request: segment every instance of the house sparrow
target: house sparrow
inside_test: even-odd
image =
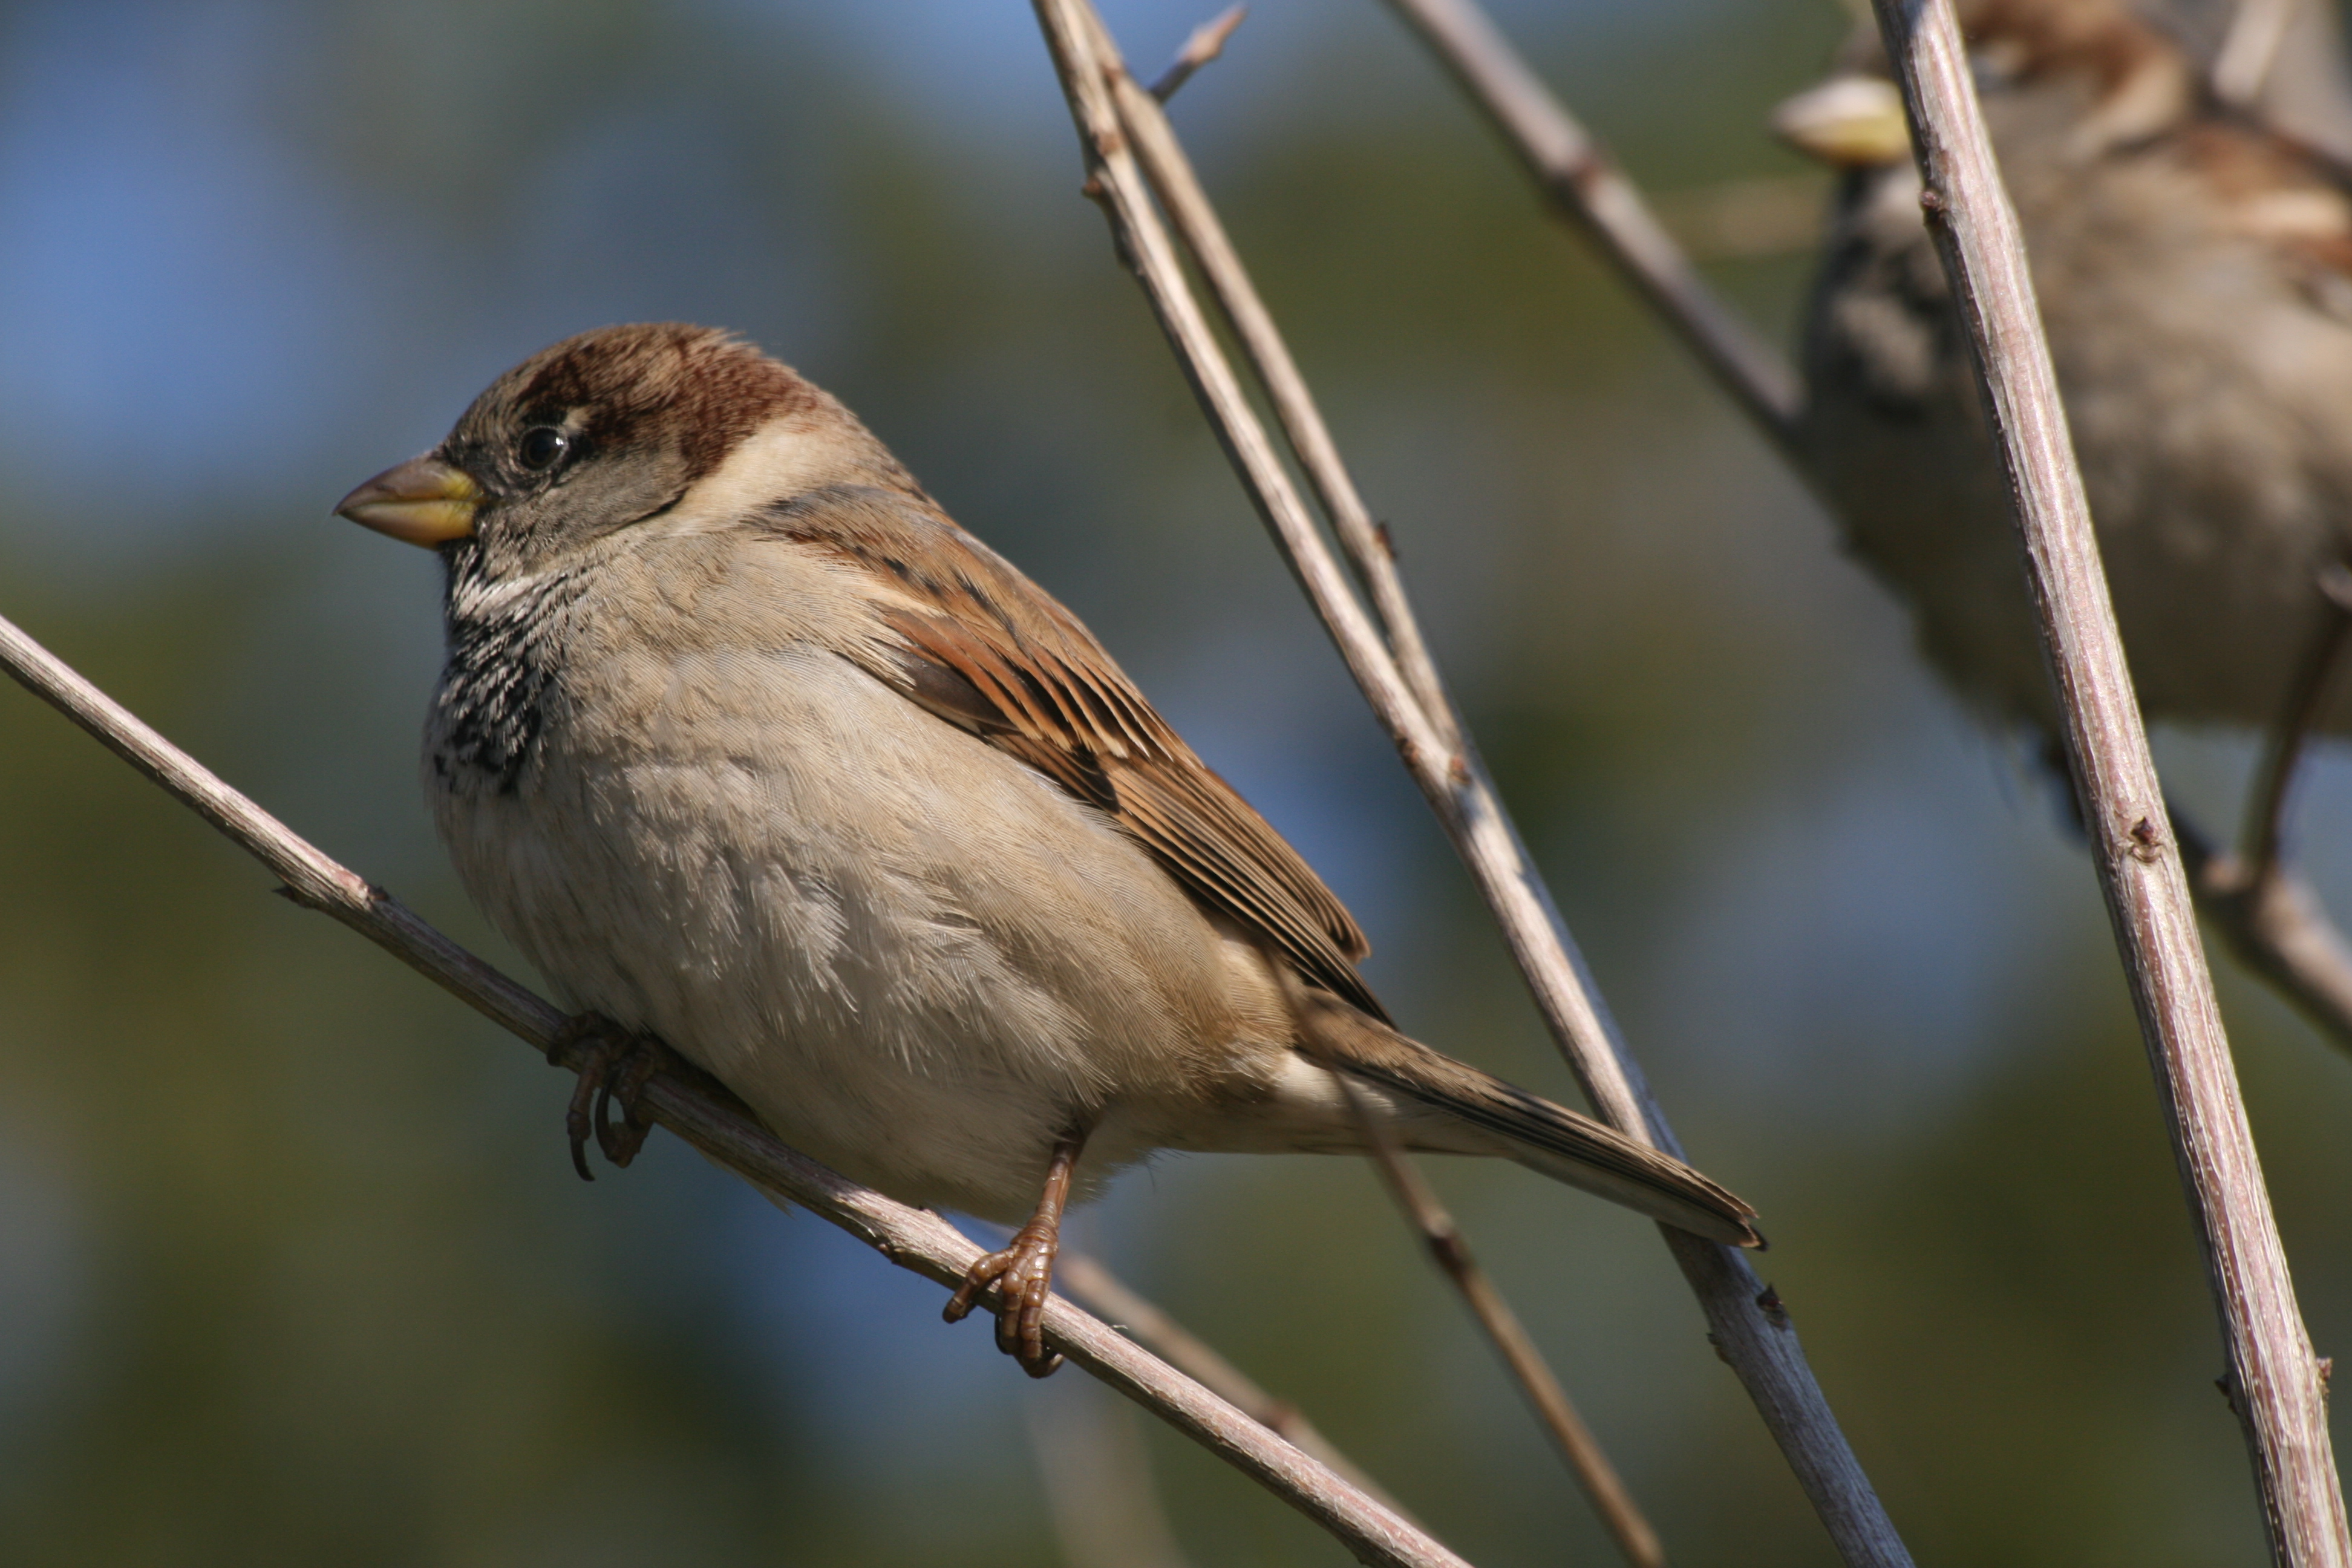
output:
[[[438,829],[469,892],[576,1012],[625,1103],[655,1058],[627,1042],[656,1037],[725,1083],[789,1143],[899,1199],[1022,1224],[1010,1247],[977,1263],[948,1309],[952,1321],[995,1285],[999,1343],[1038,1376],[1053,1368],[1039,1332],[1064,1203],[1153,1150],[1364,1152],[1368,1143],[1335,1075],[1343,1072],[1410,1148],[1504,1156],[1712,1239],[1759,1246],[1749,1206],[1680,1162],[1397,1033],[1355,968],[1368,944],[1347,911],[1279,836],[1175,735],[1076,617],[945,515],[877,439],[832,397],[734,337],[688,325],[629,325],[584,333],[531,357],[483,392],[439,447],[354,489],[340,514],[442,554],[448,659],[426,726],[424,774]],[[576,1161],[587,1129],[585,1077],[571,1119]],[[635,1140],[621,1130],[606,1151],[625,1163]]]
[[[2302,146],[2217,104],[2185,50],[2114,0],[1960,0],[1986,121],[2021,222],[2050,343],[2139,700],[2150,719],[2280,728],[2288,753],[2305,728],[2352,733],[2352,694],[2327,695],[2326,677],[2344,641],[2344,560],[2352,543],[2352,205],[2338,171]],[[1846,73],[1781,107],[1775,125],[1791,142],[1847,169],[1802,339],[1809,394],[1796,441],[1859,556],[1912,605],[1925,653],[1987,715],[2058,733],[2058,715],[2024,589],[2008,501],[1943,270],[1921,220],[1919,184],[1897,98],[1873,36],[1850,48]]]

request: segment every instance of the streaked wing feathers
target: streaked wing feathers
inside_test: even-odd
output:
[[[1203,902],[1267,937],[1313,983],[1376,1016],[1386,1016],[1354,967],[1370,946],[1342,905],[1282,837],[1171,729],[1078,620],[1010,564],[916,498],[872,488],[825,490],[793,502],[762,521],[769,531],[827,549],[869,572],[892,601],[881,615],[884,636],[857,661],[936,715],[984,739],[1108,814]]]

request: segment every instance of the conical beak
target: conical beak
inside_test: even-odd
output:
[[[350,492],[334,510],[339,515],[394,538],[428,549],[472,534],[482,492],[471,478],[455,467],[428,457],[420,457],[384,471]]]
[[[1770,130],[1800,151],[1832,166],[1851,168],[1884,165],[1908,159],[1911,148],[1902,100],[1893,82],[1875,76],[1841,75],[1782,102],[1769,118]]]

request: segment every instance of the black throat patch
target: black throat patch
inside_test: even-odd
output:
[[[561,630],[579,595],[575,574],[561,570],[502,582],[488,576],[480,547],[469,542],[448,551],[445,616],[447,658],[432,712],[430,764],[436,781],[449,786],[487,784],[499,794],[512,795],[537,752],[555,691]]]

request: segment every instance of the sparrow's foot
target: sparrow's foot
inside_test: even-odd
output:
[[[1034,1218],[1017,1232],[1007,1247],[982,1258],[972,1265],[942,1314],[949,1322],[961,1321],[974,1307],[981,1293],[992,1286],[998,1290],[996,1341],[1033,1377],[1047,1376],[1063,1363],[1061,1354],[1045,1350],[1042,1336],[1042,1314],[1051,1292],[1053,1268],[1058,1250],[1057,1225],[1040,1227]]]
[[[572,1047],[584,1044],[590,1048],[566,1113],[566,1126],[574,1169],[583,1180],[593,1181],[584,1150],[592,1132],[602,1152],[616,1166],[625,1168],[641,1150],[654,1124],[641,1102],[645,1085],[677,1058],[655,1036],[630,1032],[598,1014],[584,1014],[571,1019],[548,1050],[551,1062],[562,1066]],[[617,1100],[623,1115],[617,1123],[612,1119],[611,1109]]]
[[[1058,1252],[1059,1227],[1084,1136],[1074,1133],[1057,1142],[1052,1152],[1036,1210],[1004,1248],[976,1260],[942,1312],[947,1322],[959,1321],[971,1310],[982,1292],[993,1286],[998,1293],[996,1342],[1033,1377],[1045,1377],[1058,1368],[1064,1358],[1044,1347],[1042,1331],[1043,1314],[1051,1292],[1054,1262]]]

